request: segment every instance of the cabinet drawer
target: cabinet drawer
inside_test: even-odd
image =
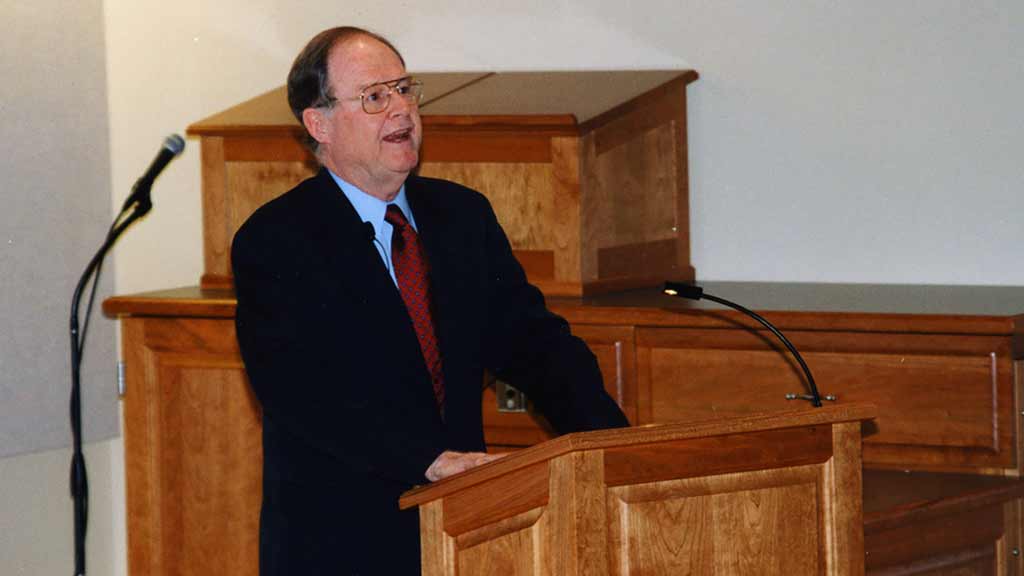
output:
[[[999,337],[837,332],[794,331],[787,334],[805,357],[822,395],[834,394],[840,402],[871,402],[879,407],[878,419],[864,427],[864,465],[996,471],[1016,467],[1013,396],[1013,364],[1009,342]],[[786,393],[804,393],[808,390],[798,366],[785,349],[767,333],[738,329],[642,328],[637,333],[637,359],[640,419],[643,423],[706,419],[754,412],[793,409],[793,401],[785,400]]]

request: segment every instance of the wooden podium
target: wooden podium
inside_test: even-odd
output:
[[[864,574],[864,553],[861,471],[861,421],[876,416],[872,405],[855,404],[741,418],[571,434],[520,451],[474,470],[404,494],[400,502],[402,509],[419,505],[424,576],[515,575],[589,576],[606,575],[756,574],[761,575]]]

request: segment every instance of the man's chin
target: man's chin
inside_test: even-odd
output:
[[[414,153],[412,154],[405,154],[396,156],[390,164],[390,168],[394,171],[408,173],[415,169],[419,162],[419,155]]]

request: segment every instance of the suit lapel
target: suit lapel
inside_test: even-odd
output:
[[[318,174],[318,193],[323,196],[324,207],[312,231],[319,249],[322,253],[329,277],[333,279],[332,284],[345,287],[347,297],[355,298],[368,314],[372,313],[375,321],[396,327],[400,334],[407,331],[406,340],[410,337],[418,345],[402,299],[374,245],[372,238],[368,238],[362,221],[355,209],[325,169]],[[400,330],[407,324],[407,330]]]

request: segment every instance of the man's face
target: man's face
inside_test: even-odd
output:
[[[328,55],[328,76],[336,102],[330,110],[323,110],[314,137],[320,142],[322,163],[338,175],[368,193],[386,200],[393,198],[406,177],[418,164],[418,153],[422,138],[422,129],[417,105],[392,92],[387,109],[380,113],[368,114],[363,110],[359,97],[362,90],[373,84],[396,80],[406,76],[406,70],[399,57],[384,44],[370,37],[358,36],[335,46]]]

